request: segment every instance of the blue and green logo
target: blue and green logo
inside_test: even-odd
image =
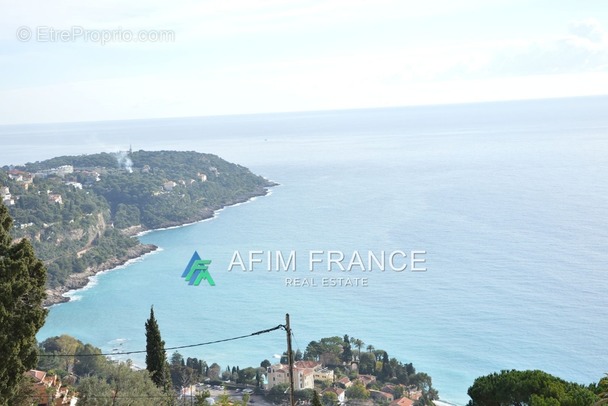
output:
[[[202,280],[206,280],[210,286],[215,286],[215,283],[209,272],[208,267],[212,260],[202,260],[197,252],[195,251],[187,266],[182,274],[182,275],[188,283],[190,285],[198,286]]]

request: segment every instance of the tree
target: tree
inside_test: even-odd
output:
[[[198,393],[195,397],[195,406],[209,406],[209,401],[208,403],[207,399],[210,398],[210,393],[208,390],[204,390],[204,391]]]
[[[373,352],[374,355],[376,359],[376,361],[381,361],[384,353],[385,351],[381,349],[375,349]]]
[[[346,389],[346,393],[345,394],[348,399],[368,399],[370,396],[370,392],[360,383],[358,382]]]
[[[181,367],[185,365],[185,363],[183,357],[179,352],[176,351],[172,354],[171,359],[171,365]]]
[[[78,405],[89,406],[121,405],[144,406],[149,406],[151,400],[157,405],[169,405],[174,404],[174,393],[164,393],[162,388],[157,387],[151,380],[149,376],[143,371],[134,371],[129,363],[121,363],[116,365],[112,364],[108,365],[107,377],[93,376],[82,379],[77,388],[79,395]]]
[[[606,377],[602,378],[597,386],[597,390],[596,393],[600,392],[599,393],[600,400],[599,400],[593,405],[596,406],[604,405],[608,404],[608,374]]]
[[[568,382],[539,370],[530,370],[522,371],[512,370],[508,371],[504,370],[500,372],[477,378],[467,392],[471,399],[468,406],[498,406],[506,404],[527,404],[537,406],[563,405],[574,406],[581,406],[592,405],[598,398],[590,389],[581,385]]]
[[[35,255],[29,241],[25,239],[13,244],[10,232],[12,228],[12,220],[5,205],[0,203],[0,360],[0,405],[10,405],[24,377],[24,372],[35,367],[37,363],[37,344],[35,336],[44,323],[47,312],[42,305],[45,295],[46,271],[44,265]]]
[[[375,374],[375,370],[376,360],[375,356],[371,353],[363,353],[361,356],[359,363],[359,372],[363,374]]]
[[[40,400],[44,401],[44,398],[41,399],[41,395],[35,391],[34,382],[33,378],[28,376],[20,381],[13,397],[12,396],[12,401],[11,406],[30,406],[34,404],[38,404]]]
[[[284,364],[285,365],[289,364],[289,357],[286,351],[284,351],[280,359],[280,364]]]
[[[83,345],[82,342],[71,336],[64,334],[60,336],[55,338],[56,344],[59,348],[59,352],[62,356],[64,363],[63,367],[66,373],[71,373],[72,369],[75,364],[75,358],[74,354],[76,354],[78,350],[82,348]]]
[[[307,347],[304,354],[304,360],[311,360],[318,361],[319,357],[322,352],[321,346],[319,342],[315,341],[311,341],[307,346]]]
[[[344,335],[343,352],[342,350],[341,358],[343,362],[348,363],[352,361],[352,353],[348,335]]]
[[[267,399],[274,403],[281,403],[287,400],[289,396],[287,394],[289,390],[289,384],[285,383],[281,383],[272,387],[269,391],[267,395]]]
[[[327,391],[323,393],[322,400],[322,404],[325,406],[335,406],[339,404],[338,398],[337,394],[331,391]]]
[[[153,307],[151,306],[150,317],[145,324],[146,332],[146,367],[150,374],[152,380],[157,386],[166,390],[169,390],[171,386],[170,377],[165,349],[165,343],[161,338],[160,330],[154,315]]]
[[[310,404],[310,403],[313,399],[315,390],[309,388],[305,388],[303,389],[294,391],[294,397],[297,403],[304,402],[302,403]]]
[[[217,399],[216,403],[221,406],[232,406],[231,403],[230,396],[225,392],[224,392],[217,397]]]
[[[323,362],[325,364],[340,364],[340,356],[343,350],[343,346],[344,342],[342,337],[336,336],[333,337],[328,337],[322,338],[319,342],[311,341],[306,348],[303,359],[308,360],[314,360]]]
[[[216,362],[212,363],[208,369],[207,374],[208,377],[212,380],[218,380],[220,377],[221,372],[221,368]]]
[[[201,379],[206,372],[207,366],[206,362],[204,360],[200,360],[196,358],[187,357],[186,362],[186,366],[191,368],[196,372],[197,378],[199,381]]]
[[[379,380],[387,381],[391,379],[392,377],[393,370],[389,360],[387,352],[384,352],[382,358],[382,364],[380,372],[378,376]]]
[[[350,341],[358,350],[358,355],[360,359],[361,356],[361,349],[365,344],[361,339],[351,338]]]
[[[313,395],[312,402],[312,406],[322,406],[322,405],[317,392],[315,390]]]
[[[418,400],[416,404],[416,406],[434,405],[433,400],[435,400],[439,399],[437,390],[429,386],[429,388],[427,389],[421,389],[422,391],[422,395]],[[531,405],[537,406],[541,406],[541,404],[536,405],[535,403],[531,403]],[[548,405],[543,405],[546,406],[550,406]]]
[[[86,344],[76,352],[76,357],[73,370],[76,375],[83,377],[95,374],[102,374],[108,363],[105,357],[100,356],[101,350],[95,347],[90,344]]]
[[[432,388],[432,377],[427,374],[423,372],[420,372],[410,376],[410,383],[414,385],[423,392],[429,392]]]

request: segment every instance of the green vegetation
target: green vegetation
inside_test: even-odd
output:
[[[402,396],[404,387],[420,391],[421,397],[418,401],[417,405],[431,405],[432,401],[438,399],[438,391],[432,387],[432,378],[424,372],[417,372],[412,363],[405,364],[394,358],[389,358],[388,353],[371,345],[367,346],[368,352],[360,352],[365,344],[363,340],[346,335],[342,338],[337,336],[323,338],[318,341],[310,341],[303,356],[304,360],[318,361],[333,369],[336,374],[346,376],[352,381],[356,381],[360,375],[369,375],[375,377],[374,382],[365,385],[359,381],[346,389],[346,398],[364,400],[370,397],[369,389],[380,390],[386,384],[394,385],[393,394],[397,398]],[[358,349],[354,354],[351,349],[352,344]],[[351,362],[357,366],[351,368]]]
[[[131,367],[130,363],[121,363],[119,364],[108,364],[106,369],[103,375],[84,378],[79,382],[77,389],[79,396],[78,404],[85,406],[109,405],[116,404],[120,405],[147,406],[151,404],[160,405],[176,405],[175,396],[173,393],[167,393],[157,387],[143,371],[134,371]]]
[[[203,381],[220,384],[220,378],[237,384],[261,388],[261,376],[271,364],[265,359],[259,368],[227,367],[222,374],[220,365],[193,358],[185,360],[177,351],[168,363],[153,308],[146,324],[146,371],[134,371],[130,362],[116,363],[101,355],[101,350],[67,335],[49,338],[36,347],[35,335],[44,323],[46,311],[42,306],[45,295],[46,270],[26,236],[30,237],[38,251],[46,257],[56,284],[73,272],[78,273],[138,244],[137,240],[129,237],[120,231],[138,224],[141,228],[171,224],[177,217],[163,217],[163,204],[146,206],[145,197],[154,200],[155,193],[171,195],[178,186],[160,192],[144,182],[130,183],[138,176],[117,167],[104,167],[105,178],[125,180],[112,185],[110,181],[81,189],[66,184],[65,178],[49,176],[32,182],[11,207],[18,220],[16,230],[8,208],[0,203],[0,361],[0,406],[28,405],[37,397],[24,373],[34,367],[58,375],[79,394],[79,405],[122,404],[122,400],[134,406],[151,404],[176,405],[177,394],[174,390]],[[438,395],[428,374],[417,372],[411,363],[404,364],[370,344],[362,354],[363,341],[345,335],[324,338],[309,343],[303,355],[298,349],[295,359],[321,361],[339,376],[345,376],[355,382],[346,389],[346,396],[355,403],[369,399],[373,390],[379,390],[386,384],[394,385],[391,393],[397,398],[405,395],[404,391],[415,389],[421,394],[415,405],[432,405]],[[588,386],[565,381],[542,371],[524,371],[510,370],[477,378],[468,391],[471,400],[468,406],[583,406],[608,404],[608,377]],[[269,183],[240,167],[227,163],[209,170],[218,177],[228,168],[233,168],[236,178],[224,182],[222,198],[202,198],[206,203],[199,207],[198,216],[204,216],[210,210],[244,199],[256,193],[262,194]],[[100,162],[111,163],[115,156],[109,153],[95,156],[64,157],[26,167],[31,170],[44,170],[48,165],[83,164],[97,166]],[[324,391],[321,400],[314,389],[304,389],[295,393],[296,399],[316,405],[335,406],[338,402],[335,392]],[[278,384],[269,391],[267,399],[279,403],[285,401],[287,384]],[[0,182],[14,190],[24,186],[0,170]],[[148,188],[152,195],[141,194],[134,200],[127,191],[130,186]],[[196,405],[208,405],[209,391],[196,395]],[[215,162],[203,154],[183,153],[190,160],[197,156],[206,163]],[[61,195],[62,204],[49,204],[50,186],[54,195]],[[315,381],[317,389],[323,390],[340,384]],[[232,405],[226,394],[217,399],[220,405]],[[375,377],[366,385],[358,379],[361,374]],[[161,173],[174,175],[187,169],[173,169]],[[139,176],[153,170],[145,163]],[[248,194],[238,185],[244,182],[250,188]],[[250,400],[247,393],[240,405],[246,406]],[[173,195],[159,202],[175,201]],[[169,153],[175,160],[182,153]],[[75,171],[75,176],[85,176]]]
[[[26,239],[13,244],[10,234],[12,226],[12,220],[5,206],[0,204],[0,405],[16,405],[19,397],[23,394],[21,390],[25,372],[34,367],[37,362],[37,346],[35,336],[44,323],[47,311],[41,306],[45,296],[44,288],[46,278],[44,266],[41,261],[37,259],[31,246]]]
[[[64,335],[47,339],[39,345],[40,357],[38,368],[60,376],[73,390],[79,393],[79,404],[88,405],[122,404],[126,402],[133,405],[175,405],[184,403],[177,395],[181,388],[197,387],[197,394],[192,400],[193,404],[208,406],[207,400],[210,396],[208,388],[212,387],[218,390],[218,384],[229,389],[256,388],[256,393],[260,394],[261,384],[259,376],[267,371],[264,367],[252,368],[226,367],[223,372],[216,362],[209,366],[205,361],[190,357],[186,359],[176,351],[172,355],[169,365],[174,391],[155,384],[151,373],[146,370],[135,371],[129,361],[125,363],[116,363],[103,356],[89,356],[102,353],[99,349]],[[472,397],[469,406],[589,406],[605,404],[605,395],[608,390],[608,377],[603,378],[599,383],[585,386],[568,382],[541,371],[504,371],[476,379],[468,394]],[[353,383],[346,388],[347,404],[386,404],[385,400],[373,400],[372,391],[389,389],[395,399],[406,396],[408,391],[417,391],[420,397],[414,405],[432,405],[438,394],[431,386],[431,378],[426,374],[412,369],[407,384],[399,384],[394,373],[387,381],[367,379],[365,384],[362,376],[341,365],[332,368],[337,380],[348,375]],[[294,395],[297,401],[307,404],[321,404],[325,406],[337,406],[338,400],[335,391],[342,384],[329,381],[325,387],[316,382],[314,389],[297,390]],[[288,401],[288,384],[282,383],[271,388],[266,395],[266,400],[279,404]],[[247,406],[250,396],[243,391],[241,401],[236,402],[226,392],[216,397],[216,403],[228,406]],[[15,389],[22,398],[27,400],[27,388],[22,385]],[[384,351],[380,350],[382,354],[378,354],[378,372],[381,368]],[[341,337],[331,337],[318,342],[336,342]],[[388,358],[394,369],[396,360]]]
[[[601,379],[599,383],[595,388],[594,386],[594,392],[599,394],[599,400],[593,405],[596,406],[604,405],[608,404],[608,374],[607,376]]]
[[[205,361],[189,357],[185,359],[177,352],[173,353],[169,365],[163,356],[158,362],[167,368],[161,367],[163,374],[156,374],[156,369],[151,372],[147,369],[136,370],[130,361],[117,363],[102,355],[101,350],[67,335],[48,338],[39,344],[40,359],[37,368],[51,375],[55,374],[74,391],[79,394],[78,404],[92,406],[117,404],[121,405],[125,404],[137,406],[160,405],[183,405],[183,400],[178,401],[178,392],[183,388],[192,385],[201,386],[200,382],[206,381],[210,385],[225,385],[218,378],[219,365],[213,363],[210,368]],[[260,372],[260,368],[246,368],[232,367],[236,374],[232,379],[246,379],[240,384],[256,385],[256,375]],[[209,406],[206,400],[210,395],[208,390],[199,391],[191,402],[196,405]],[[232,401],[228,402],[225,394],[216,401],[227,405],[234,405]],[[30,405],[31,395],[23,394],[24,405]],[[250,398],[249,394],[243,394],[243,402],[238,406],[244,406]],[[148,330],[153,330],[151,320],[155,320],[152,315],[148,322]],[[165,375],[170,370],[171,378]],[[174,386],[166,387],[172,381]],[[155,379],[159,380],[160,385],[155,383]]]
[[[341,355],[341,360],[344,362],[348,362],[352,361],[353,357],[352,359],[351,343],[347,334],[344,337],[344,342],[342,346],[343,347]]]
[[[203,381],[208,375],[209,368],[205,361],[189,357],[185,360],[179,352],[174,352],[171,357],[170,368],[171,381],[172,381],[175,389],[188,386]]]
[[[56,374],[74,391],[78,392],[78,405],[90,406],[107,405],[119,405],[126,404],[135,406],[162,405],[175,405],[175,393],[165,391],[155,385],[147,370],[136,371],[130,362],[116,363],[101,355],[101,350],[67,335],[49,338],[40,344],[39,349],[41,357],[37,368],[47,372],[51,375]],[[32,403],[23,403],[29,405]]]
[[[502,406],[506,405],[555,406],[590,406],[600,399],[598,394],[608,388],[608,381],[602,380],[599,385],[584,386],[579,384],[568,382],[540,370],[528,370],[524,371],[510,370],[477,378],[467,392],[471,399],[468,406]]]
[[[86,276],[81,281],[67,280],[71,275],[95,272],[118,264],[150,250],[155,247],[142,247],[132,235],[140,231],[185,224],[211,217],[214,211],[225,206],[245,201],[254,196],[264,195],[272,183],[241,166],[227,162],[214,155],[194,152],[162,151],[138,151],[112,154],[104,153],[89,155],[59,157],[18,167],[4,167],[0,172],[0,187],[8,187],[15,203],[8,207],[16,225],[11,232],[13,238],[29,238],[36,254],[48,268],[48,288],[64,288],[86,283]]]
[[[336,393],[327,391],[329,392],[327,392],[323,393],[323,395],[321,399],[322,404],[326,406],[337,406],[339,403],[338,397]]]
[[[349,399],[358,399],[362,400],[367,399],[370,397],[370,393],[362,383],[357,382],[348,388],[346,390],[346,397]]]
[[[146,338],[146,367],[150,375],[152,380],[159,388],[163,388],[164,390],[168,390],[172,387],[171,376],[169,372],[169,367],[166,356],[165,343],[162,339],[159,327],[154,315],[153,307],[150,311],[150,317],[145,324]]]

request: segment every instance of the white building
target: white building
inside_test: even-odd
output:
[[[64,165],[58,167],[40,171],[35,173],[35,176],[38,177],[43,178],[47,177],[51,175],[58,175],[56,176],[64,177],[65,175],[70,174],[74,172],[74,169],[72,165]]]
[[[1,186],[3,187],[0,187],[0,201],[6,205],[7,206],[11,206],[15,204],[15,202],[10,192],[9,187],[5,186]]]
[[[315,376],[321,376],[325,379],[333,379],[333,371],[328,371],[324,369],[320,363],[312,361],[298,361],[294,363],[294,390],[310,389],[314,389]],[[269,367],[267,373],[267,380],[264,384],[264,389],[269,391],[273,387],[280,384],[289,384],[289,366],[284,364],[276,364]],[[330,372],[331,374],[331,378],[329,378]]]
[[[55,172],[58,176],[66,176],[64,175],[69,174],[73,173],[74,169],[72,165],[65,165],[54,168]]]
[[[163,184],[163,186],[164,190],[168,191],[172,191],[175,186],[177,186],[177,183],[173,181],[168,181]]]
[[[76,189],[80,189],[80,191],[83,187],[83,185],[81,183],[77,182],[66,182],[65,184],[69,186],[71,186],[75,188]]]

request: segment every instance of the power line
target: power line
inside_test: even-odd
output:
[[[293,331],[292,329],[292,337],[296,343],[297,349],[301,351],[301,347],[302,348],[299,343],[296,337],[294,332]]]
[[[165,348],[165,351],[196,347],[219,343],[224,342],[237,340],[267,333],[280,329],[285,329],[286,325],[280,324],[277,326],[267,329],[254,332],[249,334],[223,339],[217,340],[194,344]],[[135,354],[148,352],[146,350],[139,350],[135,351],[132,351],[116,353],[82,354],[39,354],[40,357],[75,357],[98,356],[111,356]]]

